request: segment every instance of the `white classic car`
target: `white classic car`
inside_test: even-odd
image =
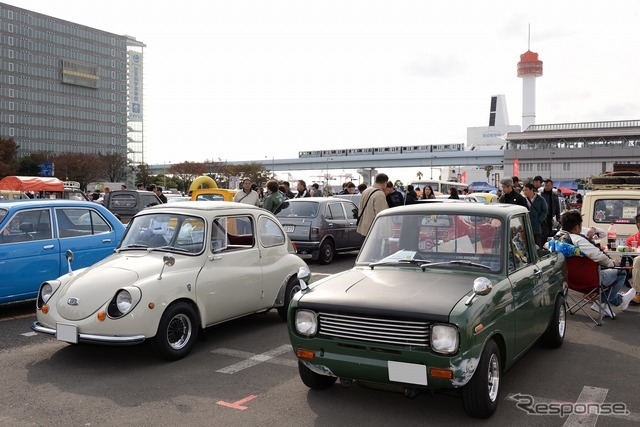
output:
[[[78,270],[42,284],[37,297],[37,321],[31,325],[34,331],[55,336],[59,340],[71,343],[136,344],[152,338],[153,347],[160,356],[170,360],[177,360],[187,355],[195,343],[200,329],[243,316],[276,308],[285,321],[289,302],[300,287],[298,275],[309,277],[307,264],[300,259],[278,220],[268,211],[244,204],[225,202],[189,202],[154,206],[139,213],[132,219],[119,246],[112,255],[88,268]],[[74,254],[68,253],[70,268]]]

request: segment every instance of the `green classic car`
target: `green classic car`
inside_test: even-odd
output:
[[[422,389],[460,389],[465,410],[471,416],[486,418],[493,414],[499,401],[501,375],[540,340],[548,347],[559,347],[564,340],[566,322],[564,302],[567,290],[563,276],[565,261],[562,255],[535,247],[528,211],[520,206],[496,204],[439,203],[412,205],[385,210],[378,215],[352,269],[302,287],[289,306],[288,327],[293,349],[298,359],[300,376],[304,384],[313,389],[329,389],[339,377],[343,385],[356,381],[394,385],[408,395],[414,395]]]

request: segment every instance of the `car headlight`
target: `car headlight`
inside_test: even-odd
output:
[[[49,283],[45,283],[42,287],[40,292],[40,296],[43,304],[46,304],[51,297],[53,293],[53,288]]]
[[[297,310],[295,316],[295,327],[297,332],[302,335],[307,336],[312,336],[316,334],[318,325],[317,317],[315,312],[308,310]]]
[[[116,296],[116,305],[118,309],[121,313],[126,314],[132,307],[132,298],[130,293],[126,290],[120,290]]]
[[[118,318],[122,317],[133,310],[133,309],[141,299],[141,294],[139,289],[134,287],[128,287],[130,288],[118,290],[109,304],[107,311],[108,316],[111,318]]]
[[[451,325],[441,324],[432,325],[430,335],[431,347],[434,351],[443,354],[453,354],[457,352],[459,347],[459,336],[457,328]]]

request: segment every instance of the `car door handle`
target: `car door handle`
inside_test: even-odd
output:
[[[330,227],[333,227],[335,225],[332,223],[328,223],[329,228]]]
[[[101,241],[104,243],[110,243],[111,241],[111,239],[110,238],[106,238]]]
[[[542,271],[538,269],[534,269],[534,273],[536,276],[540,276],[542,275]]]
[[[55,246],[53,245],[47,245],[43,246],[43,249],[45,250],[49,250],[54,249]]]

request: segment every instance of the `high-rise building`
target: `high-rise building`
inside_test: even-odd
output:
[[[142,64],[144,44],[129,36],[115,34],[5,4],[0,2],[0,137],[13,137],[19,147],[19,157],[37,152],[62,153],[112,154],[117,153],[127,156],[133,166],[144,162],[143,105],[143,81]]]

